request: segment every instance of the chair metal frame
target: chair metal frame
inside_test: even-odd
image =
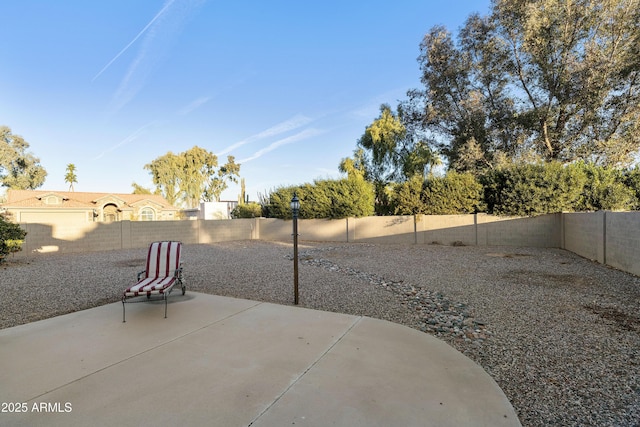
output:
[[[165,304],[165,311],[164,317],[167,318],[168,297],[177,283],[180,287],[183,295],[186,293],[186,289],[181,258],[182,243],[177,241],[159,241],[150,244],[147,254],[146,269],[137,273],[137,282],[125,290],[122,295],[123,311],[123,323],[126,322],[125,304],[130,303],[147,302],[151,301],[164,300]],[[175,256],[175,265],[170,265],[172,254]],[[176,250],[175,255],[171,251]],[[149,271],[155,268],[155,272]]]

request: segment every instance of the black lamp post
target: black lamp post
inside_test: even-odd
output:
[[[292,211],[293,221],[293,242],[294,252],[293,256],[294,266],[294,304],[298,306],[298,236],[297,223],[300,206],[299,200],[295,192],[291,201],[290,206]]]

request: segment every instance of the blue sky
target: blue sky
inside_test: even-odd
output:
[[[343,0],[304,1],[132,0],[89,1],[83,0],[0,1],[1,30],[0,51],[0,125],[8,126],[30,144],[30,151],[40,159],[48,174],[43,190],[67,190],[64,178],[67,163],[76,164],[78,180],[75,191],[130,193],[132,181],[152,189],[151,177],[143,166],[169,151],[179,153],[197,145],[217,154],[222,164],[228,155],[236,156],[251,199],[283,185],[301,184],[327,178],[339,178],[338,166],[341,159],[351,155],[365,129],[377,116],[382,102],[395,107],[409,89],[420,87],[418,57],[421,38],[434,25],[444,25],[455,33],[472,12],[488,13],[490,0],[355,1]],[[240,186],[232,184],[221,198],[236,201]]]

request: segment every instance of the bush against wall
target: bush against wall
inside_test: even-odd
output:
[[[619,169],[582,162],[563,165],[558,162],[536,164],[521,164],[490,171],[481,178],[484,188],[489,213],[504,215],[526,216],[558,212],[612,210],[630,210],[639,208],[638,199],[640,192],[637,188],[640,184],[640,171],[636,170],[625,172]]]
[[[395,215],[413,215],[425,213],[426,207],[423,199],[424,181],[422,176],[417,174],[406,181],[398,184],[390,185],[387,187],[386,198],[390,207]]]
[[[471,173],[458,173],[454,171],[450,171],[443,177],[434,177],[427,180],[424,191],[423,197],[426,208],[426,214],[435,215],[460,214],[466,214],[480,212],[485,210],[483,187]]]
[[[637,198],[636,193],[625,181],[626,176],[622,170],[609,167],[597,166],[592,163],[586,163],[580,162],[575,165],[584,172],[586,179],[581,199],[575,207],[575,211],[589,211],[608,210],[617,211],[634,209],[637,204]]]
[[[632,210],[640,208],[640,168],[624,171],[591,163],[578,162],[566,165],[559,162],[514,164],[489,171],[478,177],[470,173],[461,173],[451,170],[443,177],[429,176],[425,181],[418,173],[404,182],[386,185],[385,195],[389,214],[402,215],[428,214],[433,215],[464,214],[480,212],[511,216],[528,216],[561,212],[609,210]],[[272,191],[263,206],[263,215],[272,218],[291,219],[290,201],[295,191],[301,202],[300,219],[357,217],[373,215],[375,202],[373,184],[364,180],[361,176],[355,175],[345,179],[335,180],[322,180],[300,186],[282,187]]]
[[[583,168],[575,164],[565,166],[558,162],[552,162],[541,164],[519,164],[490,171],[481,177],[485,191],[485,199],[489,213],[503,215],[526,216],[574,210],[575,206],[580,202],[586,182],[586,176]]]
[[[267,218],[292,219],[292,214],[290,204],[294,191],[300,198],[300,192],[298,187],[292,186],[282,186],[273,190],[267,195],[260,195],[260,202],[262,206],[262,214]]]
[[[395,210],[395,214],[401,215],[424,214],[438,215],[465,214],[479,212],[485,209],[483,186],[471,173],[460,173],[450,170],[446,175],[441,177],[431,176],[423,181],[422,176],[416,175],[403,183],[395,185],[389,195]]]
[[[259,203],[251,202],[249,203],[243,203],[238,205],[232,210],[231,215],[232,218],[254,218],[262,216],[262,207]]]
[[[268,197],[263,203],[263,214],[267,217],[273,218],[288,219],[292,217],[290,202],[295,192],[301,203],[299,218],[304,219],[327,218],[331,219],[368,216],[374,214],[374,192],[372,184],[359,177],[353,177],[336,180],[319,180],[311,184],[306,184],[298,186],[281,187],[271,192]]]
[[[624,182],[627,187],[634,193],[635,197],[633,201],[633,206],[629,209],[634,210],[640,210],[640,166],[637,166],[634,168],[626,171],[624,175]]]
[[[22,250],[22,246],[26,233],[20,226],[7,220],[3,215],[0,215],[0,263],[2,263],[5,257],[9,254]]]

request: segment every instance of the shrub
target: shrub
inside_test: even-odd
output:
[[[424,181],[421,175],[417,174],[408,180],[402,183],[394,185],[388,193],[388,198],[394,209],[393,212],[397,215],[413,215],[426,213],[426,207],[423,197],[424,185]]]
[[[249,203],[245,203],[237,205],[232,211],[231,214],[232,218],[253,218],[262,216],[262,207],[259,203],[251,202]]]
[[[425,182],[419,174],[402,183],[395,185],[393,192],[390,197],[395,208],[394,213],[401,215],[428,214],[437,215],[475,213],[484,210],[485,205],[483,199],[484,195],[482,186],[472,174],[449,171],[444,177],[430,177]]]
[[[586,181],[583,190],[581,199],[577,205],[575,210],[584,211],[611,210],[626,210],[633,209],[637,201],[635,191],[625,183],[625,176],[621,170],[615,169],[609,167],[597,166],[591,163],[579,163],[575,166],[582,169],[586,177]]]
[[[316,195],[325,202],[324,210],[316,211],[316,218],[328,218],[332,219],[352,217],[360,217],[373,215],[374,211],[374,190],[372,185],[360,177],[343,179],[316,181],[313,191],[308,192],[312,196]]]
[[[3,215],[0,215],[0,263],[2,263],[4,259],[8,254],[17,252],[22,250],[22,246],[26,233],[20,226],[7,220]]]
[[[281,187],[271,192],[263,207],[263,212],[265,216],[273,218],[290,219],[292,215],[290,207],[290,202],[295,191],[300,201],[300,210],[299,217],[303,219],[320,218],[329,218],[333,219],[340,218],[366,216],[374,214],[374,193],[373,186],[360,177],[352,177],[338,180],[320,180],[312,184],[305,184],[301,186]]]
[[[557,162],[542,164],[521,164],[490,171],[482,177],[485,190],[485,198],[489,213],[519,216],[528,216],[574,210],[581,199],[586,180],[585,172],[578,165],[571,165],[565,166]]]
[[[291,200],[295,191],[299,198],[303,195],[299,187],[290,186],[288,187],[280,187],[270,192],[266,199],[262,201],[263,205],[263,216],[270,218],[291,219],[292,215],[290,204]]]
[[[431,178],[426,181],[423,196],[425,207],[425,213],[433,215],[460,214],[474,213],[485,210],[483,187],[471,173],[459,173],[454,171],[450,171],[443,177],[435,177]]]
[[[635,195],[632,206],[631,205],[630,209],[635,210],[640,210],[640,166],[637,166],[632,169],[625,172],[624,177],[624,183]]]

